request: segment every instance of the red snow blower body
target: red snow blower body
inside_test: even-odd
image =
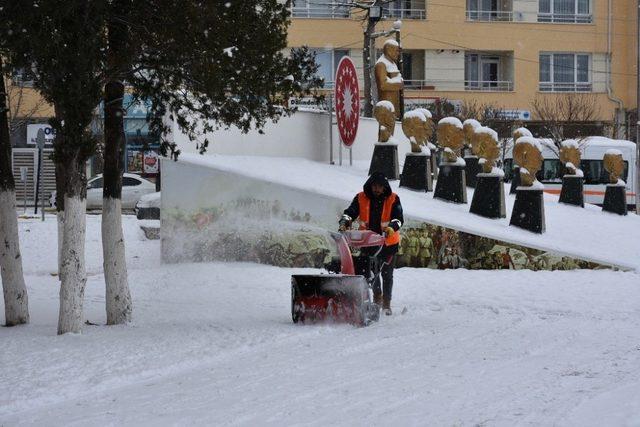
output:
[[[334,259],[326,268],[331,274],[292,275],[292,322],[312,323],[321,322],[350,323],[361,327],[379,319],[380,307],[371,300],[371,289],[380,272],[381,267],[378,263],[377,256],[384,245],[385,237],[369,230],[359,231],[351,230],[338,233],[330,233],[337,247],[338,259]],[[379,249],[374,254],[353,256],[351,250],[375,246]]]

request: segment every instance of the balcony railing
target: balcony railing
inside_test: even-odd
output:
[[[426,8],[416,9],[393,8],[384,11],[385,16],[390,18],[407,19],[415,19],[422,20],[426,19]]]
[[[592,83],[577,82],[571,83],[544,82],[540,82],[539,86],[539,90],[543,92],[592,92]]]
[[[538,13],[538,22],[559,23],[592,23],[593,19],[593,14],[570,14],[548,13]]]
[[[466,19],[469,21],[503,21],[501,22],[509,21],[513,21],[513,12],[511,11],[480,10],[466,10]]]
[[[349,8],[342,3],[328,1],[322,4],[309,4],[302,6],[292,6],[291,10],[292,12],[292,17],[297,18],[323,18],[328,19],[345,18],[349,18]]]
[[[465,90],[472,91],[513,91],[513,81],[485,81],[465,80]]]

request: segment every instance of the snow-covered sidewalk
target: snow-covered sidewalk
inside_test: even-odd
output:
[[[58,281],[48,273],[55,271],[55,222],[21,221],[20,226],[33,323],[24,327],[0,329],[0,425],[473,425],[639,425],[640,417],[640,309],[640,275],[607,271],[536,272],[397,269],[394,305],[397,313],[405,305],[409,310],[361,330],[347,325],[297,326],[290,321],[290,276],[295,270],[250,264],[230,263],[159,265],[159,242],[144,240],[133,217],[124,217],[135,323],[126,327],[86,326],[82,335],[56,336]],[[105,319],[98,216],[88,216],[87,245],[89,279],[87,286],[85,312],[88,321],[101,325]]]

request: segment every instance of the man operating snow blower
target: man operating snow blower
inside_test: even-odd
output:
[[[385,235],[385,243],[377,258],[381,266],[382,288],[379,278],[374,282],[373,287],[374,303],[382,305],[385,315],[392,315],[391,304],[393,281],[393,272],[395,264],[395,258],[400,242],[400,229],[404,220],[401,203],[397,194],[393,193],[386,177],[381,173],[373,173],[365,183],[362,191],[355,196],[351,204],[345,211],[339,222],[340,231],[344,231],[349,228],[355,219],[359,219],[361,230],[368,230]],[[376,252],[376,248],[361,248],[364,255],[372,255]]]

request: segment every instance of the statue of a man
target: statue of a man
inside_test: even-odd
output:
[[[396,119],[400,121],[400,92],[403,88],[403,80],[397,65],[400,52],[399,45],[395,40],[389,39],[384,44],[383,53],[377,61],[374,69],[375,73],[375,77],[378,94],[378,101],[389,101],[395,106]]]

